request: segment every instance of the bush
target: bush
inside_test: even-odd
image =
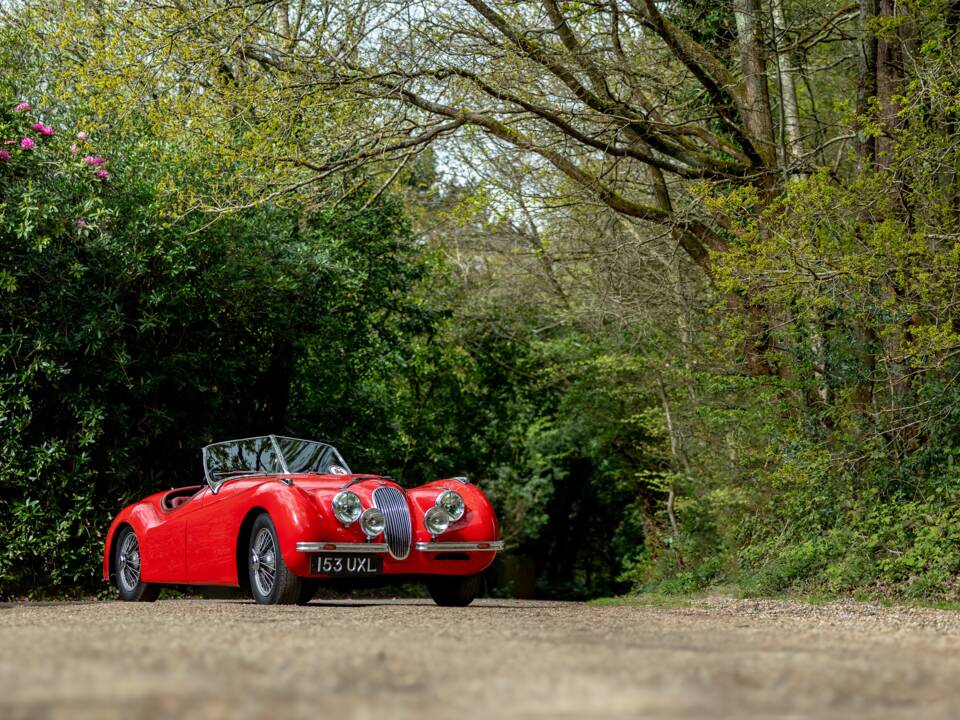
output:
[[[431,323],[420,319],[409,296],[423,272],[400,209],[388,199],[369,204],[364,196],[342,203],[335,214],[322,206],[310,213],[268,206],[213,221],[197,215],[175,218],[156,188],[150,138],[112,138],[109,153],[65,119],[48,120],[28,106],[7,101],[0,110],[0,386],[0,584],[0,596],[90,591],[99,587],[100,539],[112,515],[128,502],[163,487],[200,480],[199,447],[224,437],[305,427],[340,438],[356,438],[366,417],[354,414],[361,377],[374,384],[405,363],[399,336],[429,330]],[[299,403],[291,417],[290,387],[303,387],[336,411],[312,414]],[[297,380],[300,371],[320,365],[325,371]],[[370,416],[383,417],[375,404],[361,405]],[[183,159],[184,181],[190,180],[191,159]],[[346,453],[362,462],[366,452]]]

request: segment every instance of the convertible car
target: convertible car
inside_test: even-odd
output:
[[[123,509],[112,522],[104,544],[104,580],[114,580],[121,600],[154,601],[163,584],[242,587],[260,604],[306,604],[324,580],[355,582],[409,576],[424,580],[435,603],[446,606],[466,606],[478,595],[482,573],[503,546],[495,513],[482,491],[463,477],[446,478],[405,490],[385,476],[353,473],[335,447],[314,441],[271,435],[211,444],[202,450],[206,484],[173,489],[150,496]]]

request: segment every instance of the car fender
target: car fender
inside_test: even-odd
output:
[[[128,524],[140,538],[144,537],[146,528],[152,524],[151,509],[147,501],[141,501],[124,507],[113,520],[105,537],[103,553],[103,579],[109,581],[113,573],[111,566],[115,537],[121,527]]]
[[[265,511],[270,517],[276,529],[281,554],[289,569],[299,568],[303,555],[296,550],[296,543],[304,538],[325,536],[330,534],[326,529],[332,519],[310,493],[297,486],[279,482],[268,482],[260,485],[250,494],[248,502],[242,503],[245,509],[241,516],[233,519],[235,544],[241,542],[241,534],[245,529],[243,523],[254,511]]]
[[[407,494],[411,499],[415,508],[414,521],[416,540],[423,541],[430,539],[430,534],[423,524],[424,513],[435,504],[438,496],[445,490],[452,490],[460,494],[464,501],[465,513],[461,519],[451,524],[448,530],[438,538],[442,541],[475,541],[482,542],[500,540],[500,529],[496,514],[490,501],[478,486],[453,478],[447,478],[431,482],[409,490]]]

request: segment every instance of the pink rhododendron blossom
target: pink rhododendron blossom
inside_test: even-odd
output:
[[[23,112],[31,109],[32,107],[29,102],[21,102],[14,107],[17,112]]]
[[[20,142],[20,147],[25,150],[30,150],[34,148],[35,144],[34,140],[28,137],[24,137]]]
[[[5,161],[3,162],[9,161],[11,156],[8,150],[0,150],[0,161]]]
[[[69,149],[71,153],[75,154],[79,152],[79,148],[76,144],[72,144]]]
[[[104,169],[99,169],[95,174],[96,177],[101,180],[106,180],[110,178],[110,174]]]
[[[39,131],[42,136],[47,137],[52,137],[55,133],[55,129],[51,126],[45,126]]]
[[[43,123],[39,122],[33,124],[32,128],[37,131],[42,131],[45,127]]]
[[[88,227],[89,224],[85,220],[81,218],[76,220],[76,225],[81,228]]]
[[[105,164],[105,159],[99,156],[95,156],[87,155],[83,161],[87,164],[93,166],[101,166]]]
[[[81,141],[82,142],[86,140],[87,138],[87,134],[85,131],[81,131],[77,133],[77,139]]]

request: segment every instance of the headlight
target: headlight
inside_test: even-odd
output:
[[[461,496],[453,490],[444,490],[438,497],[436,501],[436,506],[442,509],[449,515],[451,522],[455,522],[462,518],[465,511],[465,505]]]
[[[438,535],[446,531],[450,524],[451,520],[450,515],[443,509],[437,506],[428,509],[424,516],[424,522],[427,529],[432,535]]]
[[[362,505],[359,497],[352,492],[348,491],[343,491],[334,496],[332,503],[333,511],[336,518],[345,525],[349,525],[357,520],[361,516],[362,510]]]
[[[364,533],[371,538],[375,537],[384,531],[385,525],[385,517],[382,511],[376,508],[369,508],[363,512],[360,518],[360,526]]]

